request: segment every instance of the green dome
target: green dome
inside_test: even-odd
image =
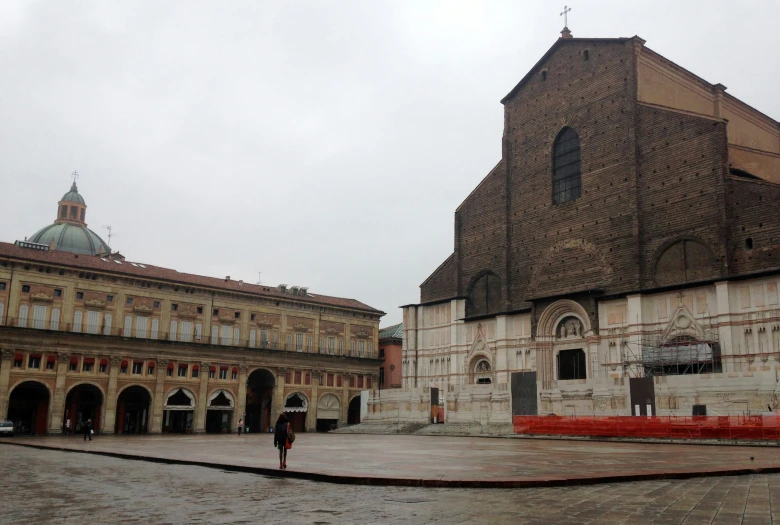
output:
[[[66,223],[56,223],[43,228],[35,233],[27,241],[47,245],[51,245],[52,241],[55,243],[54,250],[69,252],[87,255],[95,255],[110,252],[110,247],[95,233],[85,226],[77,225]],[[81,197],[76,193],[77,198]],[[68,193],[66,197],[72,194]]]
[[[62,197],[61,201],[74,202],[86,205],[86,204],[83,198],[78,192],[78,190],[75,181],[74,181],[71,188],[69,192],[68,192]]]

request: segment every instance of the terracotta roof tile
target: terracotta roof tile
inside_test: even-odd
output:
[[[304,297],[278,291],[275,287],[245,283],[236,281],[179,272],[175,270],[156,266],[145,263],[133,263],[125,260],[120,264],[112,260],[105,260],[98,256],[83,255],[58,251],[45,251],[22,247],[8,243],[0,242],[0,256],[33,262],[61,265],[86,270],[93,270],[111,274],[130,275],[139,277],[189,285],[220,289],[224,291],[238,292],[266,297],[281,298],[303,302],[360,310],[375,314],[385,313],[354,299],[335,297],[311,293]]]

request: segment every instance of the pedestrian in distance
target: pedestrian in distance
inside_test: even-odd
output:
[[[65,435],[67,436],[71,435],[71,422],[70,418],[67,418],[65,424]]]
[[[243,426],[244,428],[243,420],[241,419],[239,419],[238,426],[237,425],[238,431],[238,435],[240,436],[243,432]]]
[[[88,419],[86,423],[84,425],[84,440],[85,442],[88,438],[91,442],[92,438],[92,420]]]
[[[275,425],[274,442],[274,446],[279,449],[280,469],[286,469],[287,467],[286,462],[287,450],[291,448],[292,444],[295,439],[295,436],[290,423],[285,413],[281,413]]]

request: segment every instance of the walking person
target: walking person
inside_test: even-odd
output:
[[[88,419],[86,423],[85,423],[83,427],[84,431],[84,441],[86,441],[88,437],[91,442],[92,438],[92,420]]]
[[[279,449],[280,469],[286,469],[286,462],[287,450],[292,447],[292,443],[295,438],[291,425],[285,413],[281,413],[275,425],[274,446]]]
[[[238,426],[237,425],[238,431],[238,435],[240,436],[243,432],[243,426],[244,428],[243,420],[241,419],[239,419]]]
[[[66,419],[65,426],[65,435],[67,436],[71,435],[71,420],[69,417]]]

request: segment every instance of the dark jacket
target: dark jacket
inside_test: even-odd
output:
[[[276,424],[275,430],[274,441],[274,446],[277,447],[281,444],[285,444],[287,439],[288,428],[289,422],[280,422]]]
[[[92,429],[92,423],[86,422],[88,423],[84,423],[83,428],[84,435],[85,434],[90,434],[90,432]]]

